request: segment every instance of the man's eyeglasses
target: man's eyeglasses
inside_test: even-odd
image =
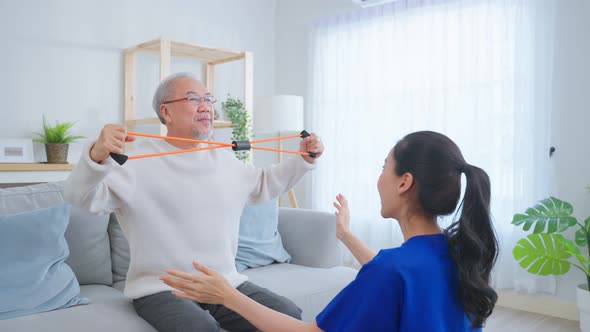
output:
[[[213,104],[217,101],[215,97],[212,95],[206,95],[205,97],[195,96],[185,97],[173,100],[162,102],[162,104],[167,104],[185,100],[192,103],[196,106],[197,106],[203,101],[208,104]]]

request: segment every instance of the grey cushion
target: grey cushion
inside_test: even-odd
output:
[[[59,332],[77,332],[82,331],[95,332],[114,331],[137,332],[145,332],[156,331],[151,325],[138,316],[133,307],[131,300],[125,298],[121,292],[109,286],[97,285],[81,286],[81,294],[91,300],[93,304],[75,307],[5,320],[0,320],[0,331],[36,331]]]
[[[99,284],[112,285],[112,280],[109,240],[107,234],[108,216],[93,215],[80,208],[72,207],[69,224],[65,235],[70,251],[70,257],[65,261],[73,270],[80,284]],[[0,215],[9,214],[51,207],[64,203],[63,190],[63,182],[51,182],[48,183],[3,189],[0,189]]]
[[[66,232],[65,236],[70,249],[70,255],[66,262],[72,269],[76,275],[80,285],[95,284],[112,285],[113,279],[111,270],[110,243],[107,231],[109,215],[94,215],[83,209],[72,205],[71,210],[70,223]]]
[[[113,280],[115,283],[126,279],[127,272],[129,268],[130,252],[127,240],[114,214],[111,214],[108,227],[108,233],[110,238],[112,270]]]
[[[37,209],[53,207],[64,203],[63,192],[62,194],[63,184],[55,182],[53,183],[40,184],[21,187],[16,187],[4,189],[0,189],[0,214],[3,215],[35,210]]]
[[[321,268],[315,268],[290,264],[274,264],[263,267],[245,270],[243,273],[248,276],[250,281],[262,287],[267,288],[280,295],[285,296],[292,300],[303,310],[302,319],[307,322],[313,321],[317,315],[333,298],[337,294],[356,277],[357,270],[341,266],[327,269]]]
[[[318,211],[302,209],[286,208],[280,208],[279,213],[279,223],[278,228],[281,235],[284,247],[292,257],[292,264],[314,267],[328,268],[342,265],[341,250],[341,244],[336,237],[336,224],[334,214]]]

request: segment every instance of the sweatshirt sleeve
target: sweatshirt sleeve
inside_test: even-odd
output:
[[[117,164],[110,156],[101,165],[90,159],[90,150],[94,142],[91,142],[84,147],[78,164],[70,174],[65,183],[64,192],[65,199],[70,203],[77,205],[88,210],[92,213],[103,214],[108,214],[120,208],[132,197],[135,186],[135,177],[133,172]]]
[[[250,166],[247,171],[246,178],[251,180],[250,186],[251,190],[247,202],[250,205],[265,201],[278,196],[290,190],[302,179],[305,174],[316,167],[317,161],[313,164],[307,162],[300,156],[293,156],[280,163],[262,168],[257,168]]]

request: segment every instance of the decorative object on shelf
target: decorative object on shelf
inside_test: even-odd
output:
[[[47,123],[44,115],[43,118],[43,133],[34,133],[38,136],[33,141],[45,144],[47,159],[47,163],[67,164],[67,159],[69,144],[79,139],[86,138],[85,136],[73,136],[70,131],[75,124],[75,122],[60,122],[56,121],[54,127]]]
[[[572,266],[581,270],[586,276],[586,282],[577,286],[577,301],[580,312],[580,326],[582,331],[590,331],[590,294],[589,290],[590,280],[590,217],[586,218],[582,225],[573,215],[573,208],[571,204],[553,197],[549,197],[541,201],[534,206],[527,209],[524,214],[515,214],[512,223],[517,226],[522,226],[524,231],[529,231],[532,227],[533,233],[518,241],[513,250],[513,256],[518,263],[530,273],[543,276],[550,275],[562,275],[568,272]],[[562,233],[573,226],[577,226],[574,241],[567,239]]]
[[[31,139],[0,139],[0,163],[34,163],[33,150],[33,145]]]
[[[278,136],[287,131],[300,131],[303,127],[303,97],[294,95],[274,95],[276,96],[263,97],[257,100],[256,109],[257,114],[255,124],[254,122],[255,133],[261,133],[270,132],[274,133],[278,132]],[[288,193],[292,208],[297,208],[298,204],[293,189]],[[278,153],[278,161],[282,162],[282,153]],[[279,150],[283,149],[281,140],[279,140]],[[279,198],[279,205],[283,202]]]
[[[222,109],[223,113],[228,120],[233,123],[231,140],[238,141],[248,141],[253,137],[251,125],[251,118],[249,112],[245,110],[244,105],[239,99],[235,99],[228,95],[227,101],[222,102]],[[235,151],[237,158],[247,163],[251,161],[251,153],[248,151]]]

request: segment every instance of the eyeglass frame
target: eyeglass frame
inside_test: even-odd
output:
[[[197,96],[189,96],[177,99],[166,101],[161,103],[162,105],[176,102],[185,100],[188,102],[192,102],[193,100],[197,102],[196,105],[200,105],[203,101],[207,104],[213,104],[217,101],[216,97],[210,94],[208,94],[203,97]],[[211,98],[214,100],[211,102],[206,100],[206,98]]]

